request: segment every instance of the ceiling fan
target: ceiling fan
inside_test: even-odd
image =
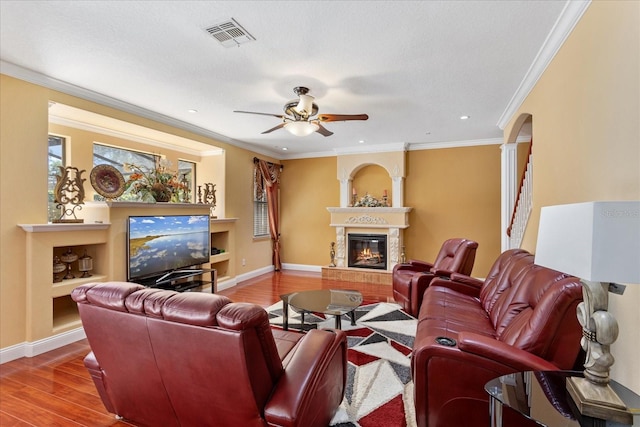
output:
[[[347,114],[318,114],[318,106],[314,102],[314,97],[308,94],[309,89],[305,87],[300,86],[294,88],[294,92],[300,99],[290,101],[284,105],[284,115],[246,111],[233,111],[238,113],[242,113],[273,116],[281,119],[282,123],[261,133],[266,134],[282,128],[297,136],[306,136],[314,132],[317,132],[326,137],[333,135],[333,133],[324,127],[320,122],[327,122],[357,120],[368,120],[368,114],[345,115]]]

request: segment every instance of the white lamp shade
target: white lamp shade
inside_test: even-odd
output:
[[[585,280],[596,282],[640,283],[640,201],[599,201],[582,203],[543,207],[541,213],[535,259],[536,264],[569,274]]]
[[[305,136],[309,135],[319,129],[318,125],[314,123],[305,121],[292,121],[285,124],[284,128],[294,135],[299,136]]]

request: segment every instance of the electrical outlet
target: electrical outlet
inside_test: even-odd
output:
[[[246,265],[246,261],[245,258],[242,258],[242,266],[245,266]]]

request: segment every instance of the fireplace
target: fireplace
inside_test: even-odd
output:
[[[366,234],[348,233],[348,267],[375,269],[387,270],[387,236],[383,234]]]

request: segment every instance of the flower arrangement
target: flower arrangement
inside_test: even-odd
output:
[[[185,185],[179,181],[178,174],[170,169],[170,162],[163,160],[156,162],[156,166],[152,169],[134,164],[124,164],[125,170],[132,172],[125,184],[125,190],[138,195],[144,201],[168,202],[178,195],[179,190],[185,190]]]
[[[359,200],[354,203],[354,207],[388,207],[385,196],[382,201],[375,198],[367,193]]]

